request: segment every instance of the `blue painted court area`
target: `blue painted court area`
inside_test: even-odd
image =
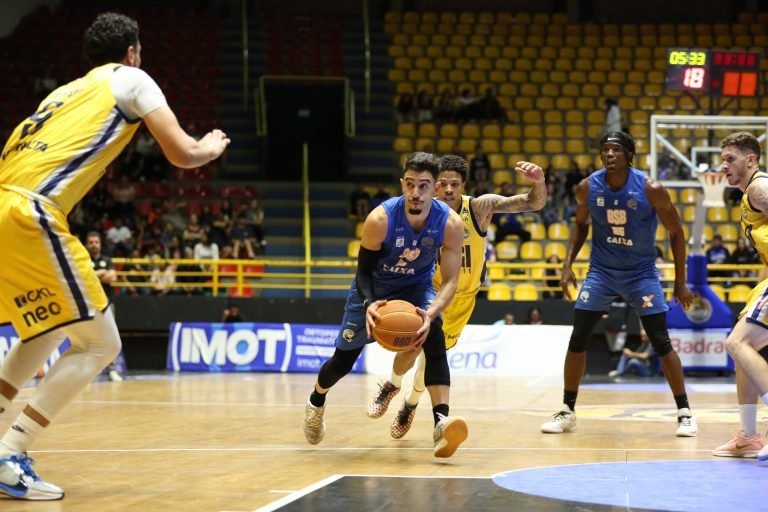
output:
[[[634,509],[650,509],[668,511],[720,512],[730,510],[766,510],[768,501],[768,464],[750,460],[657,461],[621,463],[608,463],[545,467],[512,471],[493,476],[494,483],[509,490],[548,498]]]

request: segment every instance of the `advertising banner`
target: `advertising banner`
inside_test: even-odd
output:
[[[331,357],[335,349],[335,340],[338,333],[338,326],[322,325],[242,322],[244,323],[175,323],[171,324],[167,369],[179,371],[244,372],[262,371],[273,372],[303,372],[316,373],[324,362]],[[363,358],[359,358],[352,371],[358,373],[363,372]]]
[[[726,370],[733,370],[733,363],[726,352],[725,343],[731,329],[727,328],[710,328],[705,330],[677,329],[669,329],[670,341],[673,347],[677,351],[684,369],[688,370],[697,369],[702,370],[706,369],[713,370],[719,369]]]

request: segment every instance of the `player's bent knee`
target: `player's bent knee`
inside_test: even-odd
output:
[[[674,351],[668,333],[658,333],[654,335],[649,334],[649,338],[652,346],[655,352],[661,357],[663,357],[670,353]]]

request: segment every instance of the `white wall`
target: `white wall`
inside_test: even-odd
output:
[[[33,11],[40,5],[47,5],[52,9],[60,3],[60,0],[3,0],[0,3],[0,37],[5,37],[11,34],[22,18],[27,14]]]

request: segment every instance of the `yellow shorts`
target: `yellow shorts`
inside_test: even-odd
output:
[[[108,300],[92,267],[90,255],[80,241],[70,233],[65,214],[53,203],[47,199],[0,188],[0,237],[6,249],[0,253],[0,322],[12,323],[21,340],[27,340],[66,324],[93,318],[95,310],[104,310],[108,305]]]
[[[449,349],[456,345],[463,330],[467,324],[473,311],[476,301],[476,294],[470,295],[456,295],[443,312],[443,328],[445,339],[446,349]]]
[[[768,278],[759,283],[749,294],[745,307],[739,314],[739,318],[746,317],[747,322],[758,324],[768,328]]]

